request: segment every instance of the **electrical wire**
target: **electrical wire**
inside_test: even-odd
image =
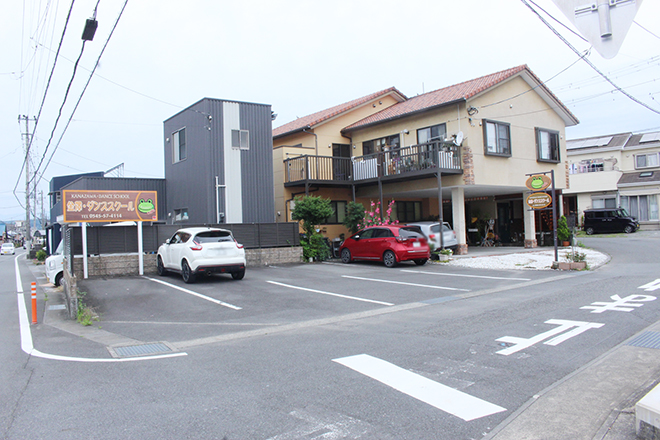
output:
[[[98,57],[87,81],[83,89],[69,118],[67,123],[62,132],[59,139],[52,152],[49,159],[40,175],[39,179],[42,178],[60,144],[66,132],[89,85],[99,64],[101,59],[108,44],[113,35],[127,5],[128,0],[125,1],[115,22]],[[36,171],[31,180],[32,182],[36,177],[37,173]],[[40,163],[42,163],[46,155],[45,151]]]
[[[44,93],[37,117],[35,119],[35,125],[32,132],[35,134],[50,86],[53,75],[58,61],[59,55],[68,26],[75,0],[72,0],[65,22],[64,27],[56,53],[54,62],[45,88]],[[18,178],[13,191],[16,198],[21,206],[22,206],[21,202],[16,195],[16,191],[22,174],[29,157],[30,151],[34,136],[32,136],[27,144],[25,156],[21,169],[18,174]]]
[[[634,102],[657,114],[660,114],[660,110],[655,109],[639,100],[614,83],[609,77],[602,72],[590,61],[586,57],[582,57],[583,60],[604,79],[618,91]],[[580,57],[580,52],[573,46],[555,29],[525,0],[521,0],[523,4],[525,4],[544,24],[574,52]]]

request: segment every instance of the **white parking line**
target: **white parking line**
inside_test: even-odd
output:
[[[240,310],[243,308],[206,296],[188,289],[183,288],[176,285],[165,282],[164,281],[144,276],[144,278],[151,281],[162,284],[175,289],[183,292],[206,300],[222,306],[230,308],[236,310]]]
[[[332,360],[412,397],[462,419],[468,421],[505,411],[507,409],[444,385],[380,359],[364,354],[336,359]]]
[[[146,356],[127,358],[85,358],[55,355],[41,352],[35,349],[33,343],[27,309],[25,303],[18,262],[16,256],[15,263],[16,285],[17,295],[21,349],[30,356],[46,359],[72,362],[91,363],[107,363],[130,362],[161,359],[183,356],[187,356],[187,353],[183,352],[152,356]]]
[[[443,273],[433,272],[414,270],[407,270],[405,269],[401,272],[413,273],[417,273],[431,275],[436,275],[454,277],[463,277],[474,278],[491,279],[502,280],[525,281],[529,281],[532,279],[524,278],[503,277],[485,276],[475,275],[459,274]]]
[[[267,281],[268,283],[284,287],[316,293],[349,299],[353,300],[378,304],[389,306],[393,306],[395,304],[386,302],[351,296],[328,292],[296,286],[286,284],[273,281]]]
[[[368,278],[344,275],[341,277],[345,278],[377,282],[404,285],[408,286],[419,287],[444,290],[461,291],[469,292],[470,290],[466,289],[447,287],[442,286],[428,285],[412,283],[387,280]]]

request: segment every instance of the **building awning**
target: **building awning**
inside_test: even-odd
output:
[[[660,188],[656,187],[654,188],[647,188],[631,189],[618,192],[622,196],[630,196],[651,195],[660,194]]]

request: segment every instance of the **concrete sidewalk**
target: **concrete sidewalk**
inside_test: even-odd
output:
[[[484,439],[493,440],[637,440],[635,421],[635,404],[658,383],[660,376],[660,350],[630,345],[641,334],[648,332],[660,332],[660,323],[656,323],[646,329],[535,396],[492,431]]]

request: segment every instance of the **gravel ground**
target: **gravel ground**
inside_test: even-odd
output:
[[[449,263],[442,263],[452,266],[457,266],[474,268],[497,269],[536,270],[551,270],[554,259],[554,250],[544,250],[542,251],[524,252],[509,254],[481,256],[477,257],[465,257],[461,258],[455,257],[450,259]],[[604,264],[609,260],[609,256],[600,252],[594,250],[576,247],[574,252],[586,255],[587,266],[592,269]],[[571,253],[571,248],[561,248],[558,253],[560,261],[568,261],[567,255]]]

